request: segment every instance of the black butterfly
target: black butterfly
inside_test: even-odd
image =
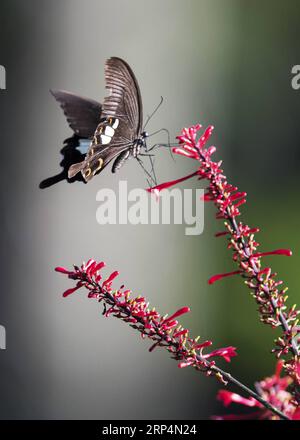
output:
[[[107,164],[114,159],[112,172],[116,172],[125,162],[130,157],[135,157],[142,164],[138,156],[143,148],[147,151],[146,139],[149,135],[142,129],[143,117],[142,101],[139,87],[133,71],[125,61],[119,58],[113,57],[106,61],[105,68],[105,75],[106,87],[110,92],[109,96],[105,97],[103,105],[95,101],[80,97],[64,91],[52,91],[53,95],[61,105],[71,128],[80,139],[80,144],[84,145],[84,140],[89,143],[87,154],[83,161],[71,165],[67,174],[71,180],[79,171],[87,183],[92,177],[102,171]]]

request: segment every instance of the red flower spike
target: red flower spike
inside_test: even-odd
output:
[[[211,279],[208,280],[208,284],[213,284],[217,281],[226,277],[232,276],[235,275],[242,273],[242,271],[241,270],[237,270],[239,271],[235,271],[226,273],[217,274],[209,278]]]
[[[295,313],[292,308],[288,309],[283,291],[278,289],[281,281],[275,281],[275,275],[268,270],[261,269],[261,262],[258,258],[269,255],[276,255],[291,256],[291,251],[287,249],[280,249],[270,252],[258,252],[259,243],[255,239],[254,234],[259,232],[259,228],[252,228],[241,222],[237,222],[237,217],[241,215],[240,209],[246,202],[246,193],[239,191],[237,187],[228,182],[221,167],[222,161],[214,162],[210,156],[216,151],[214,146],[205,146],[212,132],[212,127],[208,127],[199,138],[200,126],[196,126],[185,128],[178,137],[181,148],[175,152],[186,155],[194,155],[196,150],[198,154],[194,157],[200,163],[197,172],[199,178],[208,180],[204,201],[213,201],[217,210],[216,218],[221,220],[226,221],[228,232],[215,234],[218,236],[228,235],[229,239],[228,248],[232,250],[232,257],[239,270],[224,274],[215,275],[209,279],[210,285],[221,278],[235,274],[239,274],[246,278],[246,283],[249,287],[257,303],[261,321],[273,328],[282,327],[282,343],[273,350],[277,357],[287,357],[284,366],[285,371],[290,373],[293,378],[294,394],[295,399],[300,402],[300,379],[296,372],[298,359],[300,355],[299,338],[295,337],[291,338],[291,334],[295,334],[294,323],[297,319],[298,311]],[[175,180],[158,186],[159,189],[170,186],[180,182]]]
[[[220,373],[213,369],[216,363],[208,358],[214,357],[224,358],[232,356],[232,347],[223,348],[219,350],[213,350],[211,357],[209,353],[202,352],[211,345],[212,341],[206,341],[200,344],[189,336],[189,330],[178,326],[177,318],[190,311],[190,307],[184,306],[168,317],[161,317],[159,313],[154,309],[150,309],[144,297],[139,296],[134,298],[130,297],[131,290],[123,290],[124,286],[113,292],[111,286],[114,279],[119,275],[118,271],[113,272],[106,280],[100,283],[99,278],[98,271],[104,266],[104,262],[98,263],[93,260],[89,260],[86,264],[82,264],[75,272],[71,272],[73,280],[77,280],[76,286],[67,290],[63,296],[67,296],[79,289],[80,287],[84,287],[88,290],[87,297],[105,303],[104,314],[105,317],[113,316],[125,322],[141,333],[142,338],[147,338],[153,341],[149,351],[153,351],[157,347],[164,347],[171,353],[173,358],[181,361],[179,365],[180,368],[191,366],[211,376],[219,377]],[[63,273],[69,276],[69,271],[63,269]]]

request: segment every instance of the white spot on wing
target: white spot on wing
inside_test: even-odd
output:
[[[114,133],[114,129],[111,127],[110,126],[106,126],[105,129],[105,131],[104,132],[106,136],[108,136],[113,137]]]
[[[102,145],[105,145],[110,143],[111,139],[111,137],[106,135],[101,135],[101,141]]]
[[[115,119],[115,121],[112,126],[113,129],[116,129],[118,127],[119,123],[119,119]]]

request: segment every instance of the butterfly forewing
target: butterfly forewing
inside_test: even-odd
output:
[[[69,170],[69,177],[71,178],[80,171],[86,181],[90,181],[93,176],[101,171],[110,161],[131,148],[134,142],[140,135],[142,127],[142,105],[139,87],[136,79],[131,69],[126,62],[118,58],[113,57],[107,60],[105,67],[105,75],[106,87],[110,92],[109,96],[105,97],[102,108],[102,118],[95,132],[85,159],[82,163],[72,165]],[[128,155],[121,155],[127,158]]]
[[[114,57],[107,60],[105,67],[105,74],[106,88],[110,91],[109,96],[105,97],[102,110],[102,115],[107,117],[112,116],[117,116],[120,120],[120,131],[122,131],[123,136],[131,140],[138,138],[142,128],[143,114],[142,104],[140,90],[134,74],[129,65],[124,60]]]

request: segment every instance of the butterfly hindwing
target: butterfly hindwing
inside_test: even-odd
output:
[[[111,117],[109,118],[102,119],[95,132],[86,156],[85,160],[70,167],[68,175],[72,179],[80,170],[87,183],[96,174],[103,170],[106,165],[114,158],[116,157],[131,145],[122,141],[118,140],[119,138],[115,136],[115,131],[119,124],[119,119]]]

